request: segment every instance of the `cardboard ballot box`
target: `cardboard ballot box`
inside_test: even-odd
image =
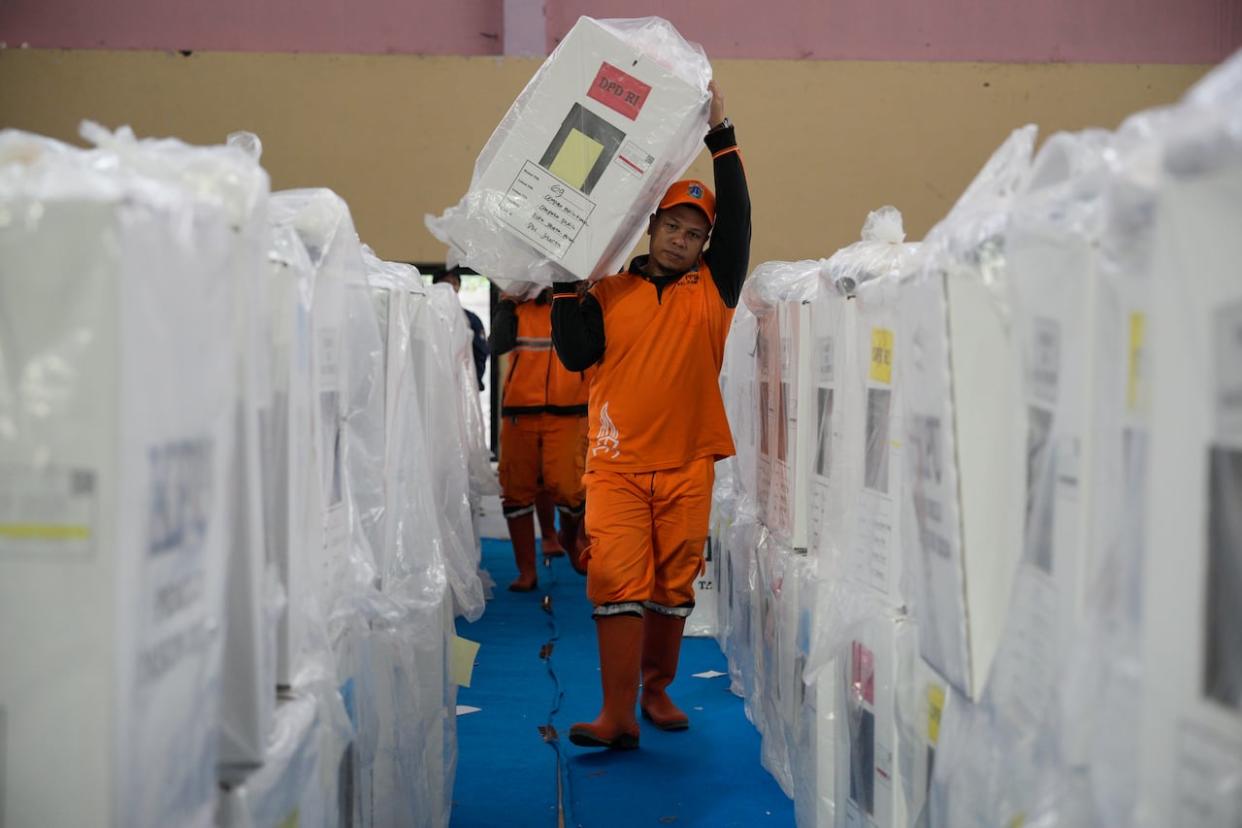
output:
[[[514,282],[551,283],[555,266],[575,280],[615,272],[646,227],[646,220],[669,185],[676,180],[700,151],[706,123],[710,67],[700,48],[685,42],[667,22],[656,18],[628,21],[598,21],[584,17],[577,22],[516,101],[480,155],[471,188],[460,204],[428,223],[434,234],[453,246],[464,263],[504,285]]]

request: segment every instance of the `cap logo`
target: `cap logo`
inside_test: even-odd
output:
[[[703,195],[703,189],[697,184],[691,184],[688,188],[688,192],[690,196],[697,199],[701,199]]]

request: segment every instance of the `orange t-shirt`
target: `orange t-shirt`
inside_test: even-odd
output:
[[[603,312],[605,347],[590,388],[588,469],[640,472],[675,468],[706,456],[717,460],[732,455],[735,451],[719,386],[725,341],[733,313],[720,296],[706,264],[701,258],[697,267],[665,287],[659,299],[656,287],[640,276],[627,272],[603,278],[590,290]]]

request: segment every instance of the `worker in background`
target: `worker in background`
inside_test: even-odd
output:
[[[472,348],[479,392],[484,390],[484,379],[487,360],[490,354],[488,339],[482,320],[474,312],[462,307],[472,332]],[[461,285],[461,276],[459,266],[438,271],[433,277],[433,284],[444,282],[451,285],[455,293],[460,293]]]
[[[724,116],[724,98],[713,81],[706,146],[711,150],[718,197],[701,181],[679,181],[669,188],[648,223],[649,255],[637,257],[623,273],[602,278],[584,293],[579,283],[555,283],[552,318],[554,347],[569,371],[596,369],[590,391],[586,521],[590,536],[587,593],[594,606],[604,707],[594,722],[573,724],[569,738],[577,745],[619,748],[637,748],[639,731],[634,709],[642,676],[642,715],[663,730],[687,729],[689,720],[665,692],[675,676],[685,621],[694,606],[694,582],[702,567],[716,461],[735,453],[719,385],[725,340],[748,268],[751,227],[749,194],[732,124]]]
[[[584,511],[583,479],[587,436],[587,404],[589,380],[585,371],[568,372],[552,353],[550,288],[528,302],[502,293],[493,321],[490,345],[493,354],[513,353],[502,396],[499,465],[503,512],[507,520],[519,576],[508,588],[513,591],[530,591],[537,587],[535,540],[536,497],[547,490],[556,506],[561,522],[559,540],[576,571],[586,574],[580,563],[580,527]]]

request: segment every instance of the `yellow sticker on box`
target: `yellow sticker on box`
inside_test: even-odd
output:
[[[1127,408],[1131,411],[1140,411],[1146,408],[1145,368],[1143,363],[1145,331],[1145,314],[1141,312],[1130,313],[1129,324],[1129,338],[1127,384]]]
[[[872,329],[871,340],[871,357],[870,378],[874,381],[891,385],[892,377],[894,338],[892,330],[878,327]]]
[[[548,170],[576,189],[581,189],[604,148],[602,144],[575,128],[570,130]]]
[[[470,687],[475,659],[481,644],[454,635],[452,639],[450,662],[451,680],[456,684],[463,687]]]
[[[80,525],[47,524],[41,523],[0,523],[0,536],[25,540],[86,540],[91,538],[90,526]]]
[[[929,744],[933,746],[938,744],[939,731],[945,700],[945,690],[941,685],[929,684],[927,688],[928,714],[928,724],[927,731]]]

